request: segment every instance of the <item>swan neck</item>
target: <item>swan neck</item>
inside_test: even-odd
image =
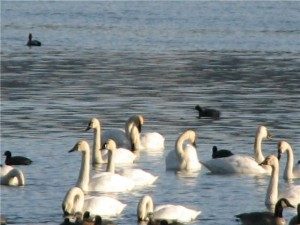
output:
[[[153,212],[153,209],[154,207],[152,198],[149,196],[144,196],[142,200],[139,202],[138,206],[138,210],[137,215],[138,213],[138,219],[143,221],[148,219],[148,214]]]
[[[274,165],[272,165],[272,171],[270,181],[268,187],[265,201],[266,205],[275,205],[277,201],[278,197],[278,187],[279,171],[279,167],[278,163]]]
[[[67,193],[64,199],[62,206],[62,208],[65,214],[74,214],[77,212],[81,212],[84,202],[84,195],[83,191],[80,188],[76,187],[72,187]]]
[[[115,155],[114,151],[108,150],[108,161],[106,171],[107,172],[115,173],[115,165],[114,161]]]
[[[259,132],[258,132],[255,138],[254,147],[254,157],[256,162],[259,163],[263,162],[265,158],[262,153],[262,138]]]
[[[133,147],[132,151],[138,151],[142,149],[143,148],[140,140],[140,134],[138,129],[135,125],[133,126],[132,127],[130,133],[130,139]]]
[[[94,141],[93,146],[92,163],[93,165],[103,163],[102,155],[101,150],[101,130],[100,125],[94,129]]]
[[[80,170],[79,175],[76,186],[77,187],[81,188],[84,191],[88,191],[89,178],[90,162],[90,152],[89,150],[87,151],[83,151],[82,154],[82,158]]]
[[[291,148],[292,147],[288,147],[286,151],[287,151],[287,160],[285,169],[284,174],[284,179],[287,179],[288,180],[293,178],[293,169],[294,159],[293,152]]]
[[[24,186],[25,184],[25,179],[23,173],[18,169],[13,169],[8,175],[8,180],[7,182],[9,186]]]

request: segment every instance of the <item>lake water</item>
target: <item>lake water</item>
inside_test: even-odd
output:
[[[132,115],[143,114],[146,119],[143,132],[157,131],[164,135],[166,148],[162,155],[142,154],[136,165],[160,177],[154,186],[115,196],[127,205],[120,218],[115,222],[120,225],[136,224],[136,209],[139,198],[149,193],[157,204],[176,203],[202,210],[201,214],[193,224],[215,225],[220,224],[232,225],[237,224],[233,215],[244,212],[266,210],[264,200],[269,177],[237,175],[212,175],[204,168],[193,177],[166,171],[164,160],[167,153],[173,150],[178,135],[188,128],[195,129],[198,135],[197,148],[199,160],[210,160],[212,145],[229,149],[236,153],[253,154],[254,135],[258,125],[266,125],[274,136],[272,140],[263,143],[264,155],[276,154],[278,141],[284,139],[292,144],[296,160],[300,160],[300,74],[300,2],[198,2],[190,1],[170,2],[166,1],[150,2],[55,2],[39,1],[29,2],[1,1],[1,153],[9,149],[13,154],[27,156],[35,162],[29,166],[20,166],[26,176],[26,187],[11,187],[1,186],[1,211],[11,224],[58,224],[63,221],[61,203],[68,189],[75,184],[79,171],[81,155],[67,153],[79,139],[87,139],[92,145],[92,132],[83,132],[92,116],[101,119],[104,129],[123,128],[126,120]],[[196,104],[221,110],[221,120],[199,119],[194,108]],[[32,49],[25,46],[29,32],[42,43],[42,47]],[[290,219],[296,212],[289,209],[284,212],[285,218]],[[285,154],[280,164],[282,173],[286,160]],[[286,185],[281,176],[280,181],[281,189]]]

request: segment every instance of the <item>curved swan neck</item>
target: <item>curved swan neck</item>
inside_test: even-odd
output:
[[[152,198],[149,196],[144,196],[141,200],[138,205],[137,213],[138,217],[138,220],[143,221],[148,219],[148,214],[153,212],[154,207]]]
[[[88,191],[89,178],[90,164],[90,150],[89,148],[85,150],[87,151],[83,151],[82,153],[82,157],[81,166],[78,179],[76,185],[76,187],[78,187],[82,189],[84,191]]]
[[[93,165],[103,163],[103,160],[101,152],[101,131],[100,122],[98,127],[94,128],[94,141],[93,146],[92,163]]]
[[[284,179],[287,179],[288,180],[293,178],[294,177],[293,172],[293,168],[294,160],[293,151],[291,147],[292,146],[288,146],[286,150],[287,154],[287,159],[286,166],[284,172]]]
[[[266,205],[275,205],[277,201],[278,195],[278,188],[279,170],[279,166],[278,161],[272,165],[272,171],[270,180],[267,191],[265,202]]]
[[[7,175],[8,180],[7,182],[9,186],[24,186],[25,184],[25,179],[23,173],[18,169],[14,169],[10,171]]]
[[[62,210],[63,210],[65,214],[73,214],[81,211],[84,203],[84,195],[83,191],[80,188],[76,187],[72,187],[67,193],[63,201],[62,206]]]
[[[133,147],[132,151],[138,151],[142,149],[143,147],[141,143],[140,137],[140,133],[138,127],[134,125],[133,125],[130,132],[130,138],[132,145],[132,149]]]
[[[263,138],[261,134],[260,129],[258,129],[255,137],[254,148],[254,156],[255,160],[257,163],[261,163],[265,158],[262,153],[262,140]]]

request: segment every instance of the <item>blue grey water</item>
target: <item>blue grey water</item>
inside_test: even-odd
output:
[[[212,175],[204,168],[193,177],[188,177],[165,170],[164,158],[168,152],[173,150],[177,136],[187,128],[195,129],[198,135],[197,144],[198,157],[202,160],[210,159],[212,145],[229,149],[236,153],[253,154],[254,135],[258,125],[266,125],[275,137],[263,143],[264,155],[276,154],[278,141],[284,139],[292,144],[296,160],[300,159],[300,8],[300,2],[256,2],[150,1],[109,1],[50,1],[1,1],[1,151],[10,150],[13,154],[27,156],[35,162],[29,166],[19,166],[26,176],[26,185],[22,187],[11,187],[1,186],[1,213],[6,216],[10,224],[46,225],[58,224],[63,221],[61,203],[68,189],[74,185],[77,179],[81,158],[80,154],[68,152],[79,139],[87,139],[92,145],[92,132],[82,132],[91,117],[101,118],[103,129],[123,128],[126,120],[134,114],[143,114],[146,119],[144,132],[157,131],[164,135],[166,148],[162,155],[150,155],[144,152],[136,165],[160,177],[154,186],[115,196],[128,205],[115,223],[122,225],[136,224],[136,206],[142,195],[150,193],[156,204],[177,203],[203,211],[193,224],[218,225],[236,225],[234,214],[253,211],[265,211],[264,199],[269,177],[238,175]],[[199,119],[194,108],[196,104],[221,110],[221,120]],[[30,48],[25,46],[29,32],[42,43],[42,47]],[[295,210],[284,210],[284,216],[288,219],[295,215]],[[280,163],[282,173],[286,160],[285,155]],[[280,176],[280,187],[287,185]]]

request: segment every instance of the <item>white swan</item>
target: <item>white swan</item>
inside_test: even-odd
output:
[[[101,138],[101,130],[100,121],[96,118],[92,118],[89,123],[88,128],[87,126],[86,130],[93,129],[94,131],[94,139],[92,155],[92,164],[94,165],[98,164],[105,163],[107,162],[108,158],[107,152],[102,155],[101,150],[101,140],[105,140],[109,139],[107,137]],[[136,158],[138,156],[131,151],[125,148],[118,148],[116,152],[115,153],[115,163],[118,164],[132,164]],[[110,133],[106,133],[107,135],[105,136],[114,136],[113,140],[124,140],[121,142],[125,143],[124,138],[127,140],[127,145],[131,146],[130,145],[130,143],[127,138],[124,132],[124,131],[120,131],[118,135],[118,132]],[[123,132],[123,136],[122,133]]]
[[[165,220],[169,223],[177,222],[182,223],[191,222],[191,221],[196,219],[196,217],[202,212],[200,211],[192,210],[180,205],[162,205],[154,207],[152,198],[148,195],[146,195],[139,201],[137,209],[137,216],[139,221],[146,221],[151,220],[158,221]]]
[[[65,215],[73,215],[78,212],[85,213],[83,212],[89,211],[91,215],[95,216],[96,215],[101,215],[101,217],[106,218],[116,217],[121,214],[126,205],[115,199],[111,197],[107,196],[87,196],[85,197],[83,192],[80,188],[76,187],[72,187],[67,193],[63,201],[62,205],[62,209]]]
[[[279,170],[279,163],[277,157],[273,155],[269,155],[262,163],[263,165],[267,165],[271,166],[272,170],[272,172],[265,199],[265,203],[267,207],[272,208],[276,203],[278,199],[278,190]],[[300,185],[292,185],[287,188],[279,195],[283,198],[286,198],[295,208],[300,202]]]
[[[294,167],[294,158],[293,151],[291,146],[288,142],[284,141],[280,141],[279,143],[278,141],[278,159],[280,159],[281,155],[282,154],[286,152],[287,152],[287,159],[285,168],[284,172],[283,177],[285,180],[289,180],[295,178],[300,178],[300,167],[296,165]]]
[[[123,192],[131,190],[134,186],[134,182],[131,180],[118,174],[114,173],[115,166],[114,163],[114,153],[109,146],[109,158],[106,172],[101,173],[93,176],[94,177],[90,180],[89,176],[90,170],[90,149],[89,144],[83,140],[76,143],[75,146],[68,152],[78,151],[82,153],[82,159],[81,166],[78,179],[76,185],[76,187],[82,188],[81,189],[86,192],[89,191],[112,192]],[[108,141],[108,146],[116,143],[110,139]]]
[[[264,139],[270,139],[271,135],[265,126],[259,126],[257,129],[255,138],[254,147],[254,158],[250,156],[246,155],[239,154],[235,154],[231,156],[223,158],[217,158],[202,162],[201,163],[209,170],[213,173],[222,174],[240,173],[245,174],[271,174],[271,168],[268,166],[263,166],[259,165],[264,159],[262,152],[261,146]]]
[[[175,150],[169,152],[166,158],[166,169],[169,170],[185,170],[190,172],[197,171],[201,169],[201,165],[199,162],[196,149],[195,147],[196,135],[195,131],[191,130],[187,130],[181,134],[177,140],[175,146]]]
[[[138,115],[130,118],[130,122],[127,127],[128,130],[129,131],[125,132],[129,134],[128,138],[131,140],[133,150],[136,151],[142,150],[151,151],[159,151],[164,150],[164,143],[165,139],[162,135],[157,132],[153,132],[141,133],[141,128],[144,123],[144,117],[140,115]]]
[[[21,170],[18,169],[8,165],[1,165],[0,168],[1,181],[1,185],[16,186],[24,186],[25,184],[25,179],[24,175]]]
[[[135,183],[135,186],[147,186],[151,185],[157,180],[158,176],[153,176],[152,174],[141,169],[133,169],[129,168],[131,169],[123,169],[119,174],[130,179]]]

